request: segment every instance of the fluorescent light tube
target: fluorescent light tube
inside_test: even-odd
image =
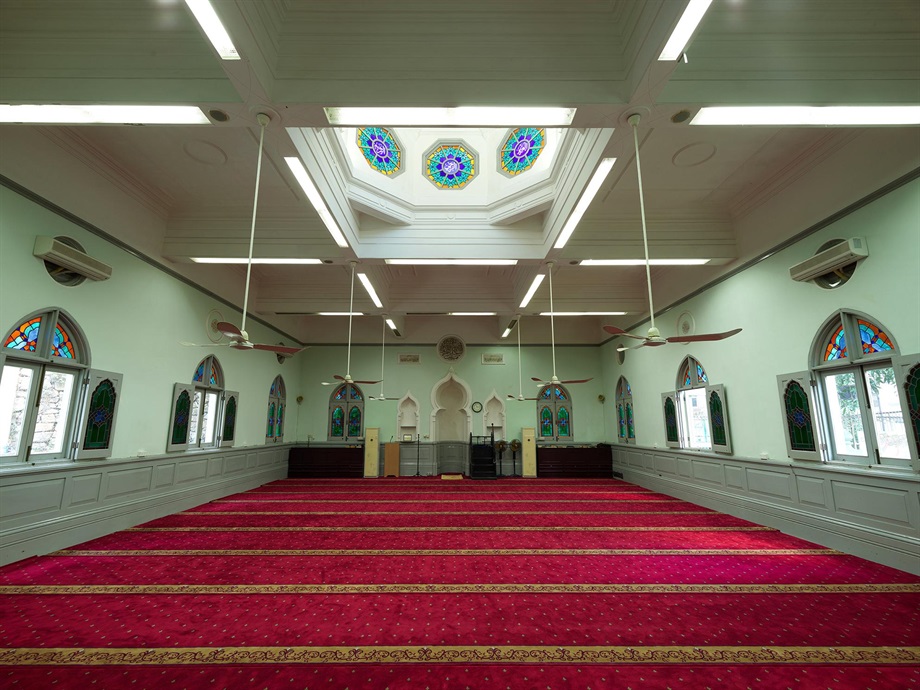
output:
[[[553,247],[559,249],[563,248],[575,229],[615,163],[617,158],[606,158],[601,161],[564,226]]]
[[[895,105],[893,106],[724,106],[702,107],[690,122],[691,125],[754,125],[777,126],[873,126],[896,125],[920,125],[920,106],[910,105]]]
[[[711,4],[712,0],[691,0],[677,24],[658,59],[659,61],[676,60],[683,54],[687,44]]]
[[[385,263],[391,265],[429,265],[433,266],[438,265],[473,266],[510,266],[518,264],[516,259],[386,259]]]
[[[210,121],[197,106],[125,105],[110,104],[56,105],[49,104],[37,105],[20,105],[0,104],[0,123],[61,124],[153,124],[210,124]]]
[[[512,329],[513,328],[509,327],[504,330],[504,331],[501,336],[501,338],[506,338],[512,331]]]
[[[357,275],[374,304],[378,308],[382,308],[382,304],[374,288],[366,274],[362,273],[358,273]]]
[[[641,266],[645,265],[645,259],[587,259],[580,262],[580,266]],[[649,264],[653,266],[689,266],[704,265],[710,262],[712,259],[650,259]]]
[[[185,0],[186,4],[198,22],[202,29],[220,57],[225,60],[239,60],[240,57],[226,30],[215,11],[209,0]]]
[[[627,314],[627,312],[621,311],[597,311],[575,312],[560,312],[541,312],[539,316],[552,316],[556,317],[575,316],[622,316]]]
[[[275,265],[313,265],[322,263],[321,259],[307,258],[252,258],[252,264]],[[192,262],[206,264],[248,264],[248,259],[244,257],[190,257]]]
[[[295,157],[285,157],[286,162],[311,203],[332,236],[337,245],[342,248],[347,248],[349,245],[342,232],[326,205],[322,197],[299,158]]]
[[[389,318],[388,317],[385,321],[388,327],[393,331],[397,331],[397,327],[393,320]]]
[[[544,272],[536,275],[524,298],[521,303],[519,308],[523,308],[527,306],[545,277]]]
[[[414,108],[408,107],[326,107],[325,113],[330,126],[365,126],[370,125],[393,126],[461,126],[465,127],[492,126],[520,127],[525,126],[570,126],[577,109],[556,107],[459,107],[451,108],[429,107]]]
[[[318,315],[323,316],[362,316],[365,314],[362,312],[319,312]]]
[[[495,316],[498,312],[452,312],[447,315],[454,316]]]

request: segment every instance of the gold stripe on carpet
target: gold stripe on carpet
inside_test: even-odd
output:
[[[394,527],[366,526],[302,526],[290,527],[286,526],[240,527],[144,527],[126,528],[124,532],[324,532],[484,532],[501,531],[524,532],[550,532],[557,531],[600,532],[735,532],[764,531],[777,532],[775,528],[759,526],[731,526],[651,527],[573,526],[559,526],[547,527],[525,526],[518,527],[512,526],[464,527],[450,526],[428,527],[416,527],[400,526]]]
[[[510,490],[506,491],[494,490],[483,491],[471,490],[437,490],[421,489],[413,491],[335,491],[323,489],[299,491],[265,491],[253,490],[245,493],[252,495],[264,496],[277,495],[298,495],[314,493],[329,495],[341,494],[345,495],[362,494],[384,495],[391,494],[405,494],[414,496],[427,495],[461,495],[472,496],[486,494],[506,494],[510,495],[533,494],[543,495],[568,494],[604,494],[629,495],[633,494],[640,495],[656,495],[653,491],[646,490],[618,491],[614,490],[592,491],[528,491]]]
[[[198,595],[269,595],[438,594],[671,594],[680,595],[703,594],[709,595],[820,594],[865,594],[920,593],[920,584],[905,583],[856,584],[630,584],[535,584],[517,583],[449,584],[404,584],[184,584],[12,585],[0,586],[0,595]]]
[[[604,498],[592,499],[523,499],[519,500],[513,499],[454,499],[440,500],[423,498],[425,504],[450,503],[583,503],[596,503],[608,501]],[[285,503],[289,502],[304,503],[355,503],[355,499],[263,499],[220,499],[209,502],[213,504],[226,503]],[[394,503],[417,504],[420,500],[368,499],[360,499],[360,503]],[[627,503],[682,503],[679,499],[669,499],[631,499],[620,502]]]
[[[0,651],[0,665],[48,665],[61,666],[273,664],[442,663],[469,663],[666,664],[904,664],[917,664],[920,660],[920,647],[702,646],[444,646],[440,645],[422,646],[239,647],[115,648],[11,648]]]
[[[177,514],[182,515],[328,515],[332,516],[353,515],[414,515],[418,516],[431,515],[479,515],[483,516],[506,515],[547,515],[546,511],[394,511],[197,511],[191,510]],[[553,511],[552,515],[702,515],[721,515],[712,510],[693,510],[691,511]]]
[[[312,549],[160,549],[138,550],[94,550],[64,549],[51,554],[57,556],[103,556],[107,557],[150,556],[317,556],[325,557],[344,556],[592,556],[596,555],[609,556],[665,556],[669,555],[690,556],[724,555],[739,556],[833,555],[845,555],[841,552],[829,549],[530,549]]]

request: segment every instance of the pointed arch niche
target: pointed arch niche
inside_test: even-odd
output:
[[[431,393],[431,401],[432,405],[430,433],[432,441],[449,441],[468,442],[471,431],[471,413],[469,407],[472,398],[470,389],[467,383],[458,377],[452,371],[433,385]]]
[[[483,435],[490,435],[494,427],[494,436],[495,440],[502,440],[506,438],[505,429],[506,417],[504,400],[493,390],[490,396],[485,402],[483,412]]]
[[[403,397],[399,399],[397,407],[397,418],[398,440],[403,441],[407,435],[411,436],[411,440],[416,440],[419,434],[419,403],[409,391]]]

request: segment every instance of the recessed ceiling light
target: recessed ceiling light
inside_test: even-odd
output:
[[[428,107],[415,108],[407,107],[326,107],[325,112],[329,124],[335,126],[363,126],[370,125],[393,126],[461,126],[465,127],[488,126],[520,127],[525,126],[570,126],[576,112],[576,108],[544,107],[460,107],[450,108]]]
[[[861,126],[910,125],[920,125],[920,106],[908,105],[893,105],[891,106],[717,106],[701,108],[689,125],[750,125],[779,126]]]
[[[629,312],[621,311],[597,311],[575,312],[557,312],[541,312],[539,316],[552,316],[556,317],[575,316],[620,316],[625,315]]]
[[[392,319],[388,318],[385,321],[388,327],[393,331],[397,331],[397,327],[395,323]]]
[[[523,308],[527,306],[545,277],[544,272],[536,275],[530,287],[524,297],[519,308]]]
[[[498,313],[494,312],[452,312],[447,315],[454,316],[494,316]]]
[[[323,316],[362,316],[365,314],[362,312],[319,312],[318,315]]]
[[[240,56],[209,0],[184,0],[220,57],[225,60],[239,60]]]
[[[348,248],[348,243],[332,215],[329,211],[322,197],[299,158],[295,157],[284,157],[287,164],[336,243],[340,248]]]
[[[677,24],[658,59],[660,61],[679,59],[684,52],[687,44],[711,4],[712,0],[691,0]]]
[[[615,163],[617,158],[606,158],[601,160],[589,183],[583,192],[574,209],[565,224],[553,247],[559,249],[563,248],[575,229]]]
[[[20,105],[0,104],[0,123],[20,124],[154,124],[211,124],[199,107],[189,106],[133,105],[101,104],[63,105],[44,104],[40,105]]]
[[[322,263],[321,259],[309,258],[252,258],[252,264],[281,265],[313,265]],[[248,259],[244,257],[190,257],[191,262],[206,264],[248,264]]]
[[[645,265],[645,259],[587,259],[580,262],[580,266],[640,266]],[[712,259],[650,259],[649,264],[655,266],[689,266],[704,265],[710,262]]]
[[[501,338],[506,338],[512,331],[512,329],[513,328],[509,327],[504,330],[504,331],[501,336]]]
[[[378,308],[382,308],[382,304],[374,288],[366,274],[362,273],[358,273],[357,275],[374,304]]]
[[[468,266],[509,266],[518,264],[516,259],[386,259],[384,263],[392,265],[445,265]]]

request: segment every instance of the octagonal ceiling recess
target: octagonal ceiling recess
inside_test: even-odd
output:
[[[598,164],[611,137],[613,129],[533,128],[484,128],[339,127],[333,128],[291,128],[287,129],[301,159],[358,258],[388,258],[398,254],[407,258],[424,258],[448,255],[460,258],[542,259],[546,256]],[[437,165],[459,164],[449,171],[455,178],[438,177]],[[458,166],[469,162],[456,153],[461,149],[471,158],[473,171]],[[437,151],[432,167],[428,159]]]

